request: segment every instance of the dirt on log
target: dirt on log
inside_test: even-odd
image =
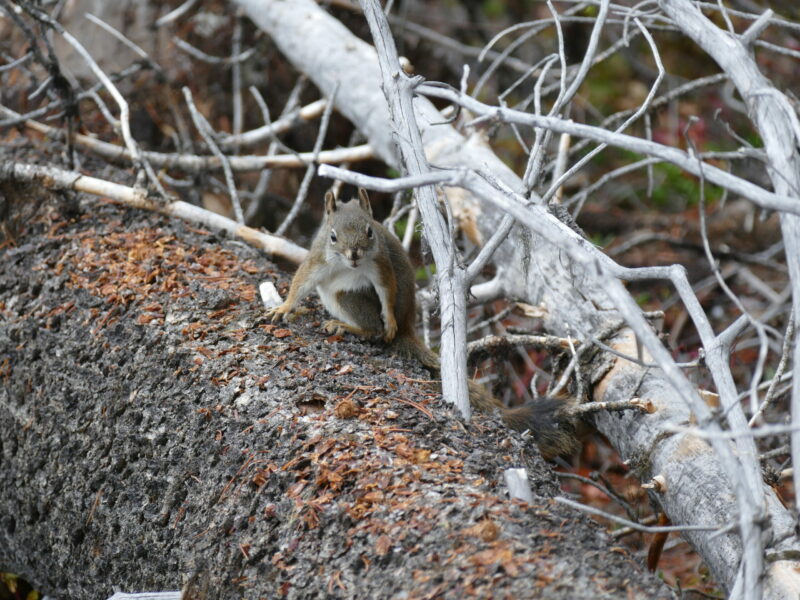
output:
[[[534,448],[503,427],[495,416],[477,416],[466,425],[444,404],[425,371],[370,344],[323,334],[317,323],[324,317],[318,308],[289,326],[267,323],[257,292],[258,282],[273,278],[283,290],[289,279],[255,249],[182,223],[86,197],[54,196],[39,187],[0,185],[0,213],[4,237],[0,251],[0,360],[0,569],[21,574],[43,592],[64,600],[105,598],[118,590],[129,592],[184,589],[184,598],[667,598],[673,595],[586,517],[550,501],[558,484]],[[528,467],[535,498],[532,505],[507,500],[502,471],[511,466]]]

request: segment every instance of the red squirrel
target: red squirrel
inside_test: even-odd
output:
[[[325,196],[325,217],[307,256],[293,277],[287,298],[281,305],[268,311],[268,317],[274,321],[288,316],[298,302],[314,291],[333,318],[322,324],[327,333],[341,334],[346,331],[367,338],[381,337],[390,350],[402,356],[416,359],[428,369],[438,374],[440,367],[439,357],[424,345],[415,332],[416,308],[416,290],[414,270],[404,249],[398,239],[372,217],[372,210],[366,190],[359,189],[358,198],[345,203],[338,202],[330,191]],[[573,423],[568,415],[568,404],[562,399],[545,398],[508,409],[484,387],[476,382],[469,381],[470,403],[478,411],[500,410],[504,424],[517,431],[530,430],[544,457],[573,453],[577,445]]]

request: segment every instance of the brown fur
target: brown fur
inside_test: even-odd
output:
[[[373,261],[380,275],[381,284],[387,291],[386,296],[391,315],[388,323],[383,322],[381,298],[373,287],[336,292],[333,300],[335,306],[325,306],[331,312],[342,317],[324,322],[326,331],[341,333],[345,331],[364,337],[382,337],[391,351],[401,356],[415,359],[438,376],[440,368],[439,357],[421,342],[415,333],[416,299],[415,273],[405,251],[397,238],[373,218],[366,191],[360,190],[358,199],[341,205],[328,193],[325,200],[326,219],[312,246],[308,256],[297,270],[285,303],[269,312],[273,319],[284,316],[316,285],[314,277],[327,267],[326,254],[332,230],[338,238],[334,244],[341,255]],[[530,430],[543,455],[549,457],[574,452],[576,445],[574,427],[568,413],[568,404],[561,400],[546,398],[508,409],[479,383],[469,381],[470,404],[477,411],[500,410],[503,421],[510,428],[520,432]],[[367,234],[370,227],[373,235]]]

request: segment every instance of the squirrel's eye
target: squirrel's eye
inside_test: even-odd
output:
[[[332,230],[330,236],[331,242],[335,244],[337,241],[337,236],[335,230]]]
[[[366,230],[367,237],[371,239],[373,236],[373,231],[370,225],[367,225]]]

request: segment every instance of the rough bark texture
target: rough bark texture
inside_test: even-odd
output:
[[[325,336],[316,325],[317,310],[286,328],[266,323],[255,289],[263,278],[288,279],[254,249],[170,219],[78,197],[50,197],[38,187],[0,187],[0,213],[6,238],[0,253],[0,461],[0,569],[21,573],[43,591],[60,598],[104,598],[114,592],[187,588],[186,597],[233,598],[405,598],[430,597],[667,598],[672,594],[621,550],[611,548],[605,533],[588,519],[548,500],[558,487],[536,452],[489,415],[465,424],[454,417],[418,367],[389,356],[377,345]],[[502,469],[520,465],[528,467],[535,498],[531,506],[506,500]]]
[[[653,401],[659,412],[649,416],[629,411],[598,416],[597,425],[644,480],[663,474],[668,483],[666,492],[654,496],[675,524],[710,526],[735,520],[740,509],[732,486],[718,458],[707,443],[689,435],[665,433],[664,425],[685,425],[693,420],[687,403],[660,370],[644,369],[617,360],[618,368],[608,372],[606,361],[596,360],[585,368],[600,385],[592,391],[595,401],[625,400],[635,394]],[[398,167],[389,131],[388,114],[379,84],[380,78],[375,51],[310,0],[234,0],[254,22],[271,36],[278,47],[299,70],[310,77],[327,96],[338,83],[337,108],[359,128],[383,159]],[[594,270],[573,262],[554,239],[548,240],[524,227],[515,227],[509,240],[494,254],[502,293],[548,307],[545,325],[549,333],[587,338],[597,334],[616,312]],[[485,171],[515,190],[522,190],[521,180],[480,141],[480,135],[468,140],[448,125],[427,98],[416,98],[415,107],[429,163],[441,167],[461,166]],[[796,569],[797,563],[792,560],[800,543],[794,532],[793,518],[771,488],[763,484],[763,494],[773,536],[766,550],[776,555],[784,551],[787,559],[769,566],[764,582],[772,598],[786,597],[777,578]],[[708,532],[692,531],[684,536],[706,561],[715,578],[727,589],[732,589],[743,553],[739,532],[713,537]],[[484,232],[495,230],[505,213],[495,205],[486,203],[480,223]],[[618,342],[629,348],[625,337]]]

